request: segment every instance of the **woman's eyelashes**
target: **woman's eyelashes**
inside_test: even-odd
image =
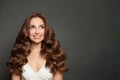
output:
[[[45,26],[43,25],[38,26],[41,28],[45,28]]]
[[[30,29],[36,29],[37,27],[34,25],[30,25]],[[37,28],[40,29],[42,29],[46,27],[43,25],[41,25]]]
[[[29,29],[30,28],[31,29],[35,29],[35,26],[34,25],[30,25]]]

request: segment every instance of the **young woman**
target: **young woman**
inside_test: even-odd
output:
[[[48,24],[45,17],[42,14],[38,13],[34,13],[28,16],[27,16],[17,37],[13,47],[11,51],[11,53],[9,61],[7,62],[7,66],[9,70],[12,74],[12,80],[63,80],[63,72],[69,71],[65,64],[66,56],[64,52],[61,48],[59,41],[57,40],[54,32],[52,28]]]

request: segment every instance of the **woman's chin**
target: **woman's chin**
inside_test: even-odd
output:
[[[32,44],[39,44],[43,41],[32,41]]]

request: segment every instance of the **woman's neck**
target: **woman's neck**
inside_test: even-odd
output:
[[[40,53],[41,48],[41,44],[32,44],[31,48],[31,52],[34,53]]]

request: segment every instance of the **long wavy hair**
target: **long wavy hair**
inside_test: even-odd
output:
[[[45,56],[46,60],[46,67],[50,67],[52,73],[54,74],[58,71],[64,73],[62,72],[67,72],[68,70],[68,69],[65,63],[66,59],[66,55],[64,51],[62,50],[59,42],[56,38],[53,28],[49,26],[45,17],[40,13],[34,13],[26,17],[24,22],[17,37],[16,36],[16,40],[11,51],[10,58],[8,62],[7,63],[7,67],[10,72],[17,74],[21,74],[23,72],[22,69],[23,65],[27,63],[28,62],[27,57],[30,54],[31,50],[31,42],[29,38],[29,28],[30,20],[33,18],[38,17],[42,19],[45,25],[45,29],[44,40],[42,42],[40,54],[44,56]]]

